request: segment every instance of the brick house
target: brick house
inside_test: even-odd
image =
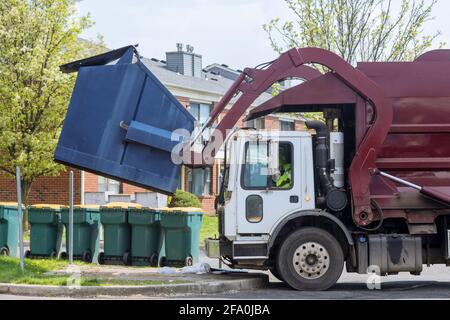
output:
[[[166,60],[142,58],[142,61],[148,68],[190,112],[197,120],[198,129],[206,121],[215,103],[217,103],[241,72],[219,63],[202,68],[202,56],[193,52],[193,48],[189,46],[184,51],[181,44],[177,44],[177,51],[166,52]],[[205,211],[212,213],[214,209],[214,201],[219,189],[223,164],[223,154],[219,153],[213,166],[205,169],[191,169],[183,166],[179,187],[197,195],[201,201]],[[108,195],[129,195],[132,201],[136,192],[147,192],[144,189],[75,169],[75,203],[87,203],[85,197],[93,193],[104,193]],[[33,184],[30,196],[30,203],[53,203],[68,204],[68,172],[73,169],[68,168],[57,177],[41,177]],[[304,130],[304,119],[300,117],[294,117],[286,115],[272,115],[244,124],[258,129],[277,130]],[[14,180],[4,175],[0,175],[0,201],[16,201]],[[267,91],[255,101],[254,107],[271,98],[271,94]],[[240,127],[244,125],[242,118],[236,126]],[[234,99],[224,112],[225,113],[233,105]],[[223,114],[219,116],[219,121],[223,118]]]

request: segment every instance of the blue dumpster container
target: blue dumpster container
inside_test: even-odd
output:
[[[57,162],[83,169],[87,171],[111,177],[166,194],[174,193],[178,185],[182,165],[173,162],[171,154],[173,148],[181,142],[189,139],[189,133],[193,132],[195,119],[149,70],[140,60],[135,48],[130,46],[94,57],[71,63],[60,68],[65,72],[78,72],[76,83],[54,157]],[[178,129],[183,129],[188,135],[172,134]],[[105,64],[117,60],[117,64]]]
[[[18,255],[19,227],[18,208],[17,203],[6,202],[2,202],[0,205],[0,255],[17,257]]]

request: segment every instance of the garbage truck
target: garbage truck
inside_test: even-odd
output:
[[[450,264],[450,50],[438,50],[425,53],[412,62],[365,62],[352,66],[334,53],[318,48],[296,48],[288,51],[275,60],[244,71],[215,106],[201,131],[194,132],[194,118],[143,64],[135,47],[130,45],[98,56],[66,64],[60,68],[64,72],[79,72],[54,158],[58,162],[168,194],[175,192],[182,165],[201,167],[210,165],[220,150],[225,154],[224,178],[215,204],[219,222],[218,239],[207,239],[210,256],[219,258],[231,268],[269,270],[277,278],[298,290],[327,290],[337,282],[343,271],[362,274],[393,275],[403,272],[420,275],[424,265]],[[251,120],[275,113],[307,113],[314,112],[319,120],[306,121],[306,130],[277,132],[235,127],[239,119]],[[255,99],[276,83],[286,79],[300,79],[297,84],[254,108],[250,108]],[[199,150],[193,148],[204,130],[213,130],[210,140]],[[217,117],[231,105],[219,122]]]

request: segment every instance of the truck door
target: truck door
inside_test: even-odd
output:
[[[239,235],[260,234],[268,234],[276,222],[285,214],[302,207],[301,155],[301,138],[285,138],[280,137],[276,139],[264,139],[253,141],[248,141],[242,146],[243,162],[240,168],[240,173],[238,178],[239,184],[237,196],[237,229]]]

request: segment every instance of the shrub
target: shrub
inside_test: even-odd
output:
[[[169,207],[173,208],[174,207],[187,208],[191,207],[196,208],[200,208],[202,207],[201,203],[198,198],[194,194],[184,191],[178,189],[175,193],[171,198],[169,203]]]

